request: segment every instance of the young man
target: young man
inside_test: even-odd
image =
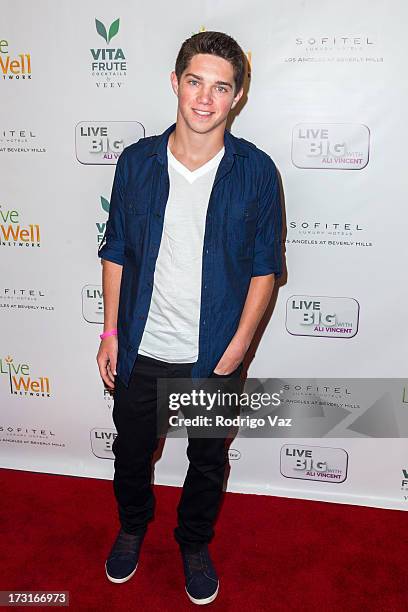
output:
[[[177,121],[161,135],[145,138],[126,148],[118,159],[105,238],[98,252],[103,261],[104,332],[97,359],[101,376],[108,388],[115,389],[113,419],[118,433],[113,445],[115,474],[114,485],[121,527],[106,563],[106,575],[112,582],[123,583],[135,573],[148,522],[153,518],[155,502],[151,486],[151,460],[158,443],[156,405],[157,377],[199,378],[217,376],[239,377],[242,363],[259,322],[271,298],[275,277],[281,275],[281,214],[277,173],[272,159],[248,141],[234,137],[225,129],[229,112],[242,97],[246,58],[234,39],[220,32],[201,32],[183,42],[170,81],[178,100]],[[187,453],[189,465],[178,509],[178,526],[173,533],[180,547],[185,573],[187,595],[196,604],[210,603],[218,594],[219,580],[207,549],[221,498],[227,455],[224,438],[189,438]]]

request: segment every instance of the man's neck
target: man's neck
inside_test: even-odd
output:
[[[215,156],[221,150],[224,145],[224,136],[225,126],[221,129],[216,129],[211,132],[201,134],[193,131],[178,120],[174,131],[169,135],[168,145],[173,156],[190,170],[193,171],[200,167]]]

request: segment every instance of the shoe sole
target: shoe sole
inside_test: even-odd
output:
[[[106,563],[105,561],[105,570],[108,580],[114,583],[120,584],[125,582],[132,578],[132,577],[135,573],[138,566],[138,564],[136,564],[136,566],[134,570],[127,576],[123,578],[117,578],[111,577],[108,573]]]
[[[218,581],[216,592],[215,590],[214,594],[207,598],[203,599],[198,599],[194,598],[188,593],[187,588],[188,587],[185,587],[187,595],[192,602],[198,605],[204,605],[210,603],[215,600],[218,594],[219,588],[219,583]]]

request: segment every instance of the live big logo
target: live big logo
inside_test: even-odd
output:
[[[76,155],[79,162],[83,164],[116,164],[118,158],[125,147],[137,141],[145,136],[144,126],[140,122],[134,121],[84,121],[77,124],[75,130],[75,135]]]

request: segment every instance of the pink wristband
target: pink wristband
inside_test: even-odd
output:
[[[117,335],[117,329],[114,329],[107,331],[101,334],[100,333],[100,338],[103,339],[110,336],[115,335]]]

